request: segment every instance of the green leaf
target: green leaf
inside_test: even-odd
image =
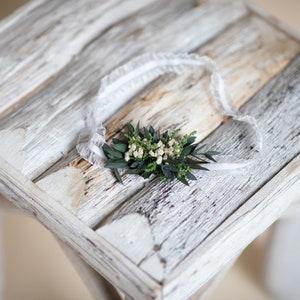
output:
[[[141,173],[142,171],[138,169],[134,168],[136,169],[129,169],[124,173],[129,174],[137,174],[137,175]]]
[[[121,159],[112,159],[108,160],[105,164],[105,167],[112,169],[124,168],[127,167],[128,163],[125,160]]]
[[[204,152],[204,156],[210,160],[216,162],[216,160],[212,157],[214,156],[209,155],[211,154],[205,153]]]
[[[121,143],[116,144],[114,145],[114,149],[123,153],[126,152],[127,148],[128,148],[127,144]]]
[[[140,135],[140,123],[139,120],[136,126],[136,129],[135,130],[137,135]]]
[[[213,151],[207,151],[205,154],[212,156],[217,155],[221,154],[219,153],[221,152]]]
[[[119,159],[123,158],[123,154],[120,152],[112,149],[106,144],[105,143],[102,147],[103,150],[107,157],[111,159]]]
[[[145,179],[150,177],[151,175],[151,173],[149,172],[145,172],[140,175]]]
[[[140,168],[144,165],[144,161],[140,160],[133,162],[130,166],[130,168]]]
[[[167,141],[169,140],[169,135],[167,130],[166,133],[165,131],[162,135],[162,138]]]
[[[149,128],[149,132],[153,135],[155,134],[155,130],[151,125]]]
[[[178,172],[178,168],[172,165],[164,165],[164,167],[165,169],[170,171],[171,172],[176,172],[177,173]]]
[[[194,136],[192,136],[188,138],[187,141],[186,145],[190,145],[194,143],[196,139],[196,137]]]
[[[118,170],[119,169],[113,169],[114,174],[117,180],[121,183],[123,183],[121,176]]]
[[[197,179],[191,172],[187,171],[186,174],[187,178],[191,180],[197,180]]]
[[[124,143],[125,142],[121,140],[116,138],[113,138],[112,141],[114,144]]]
[[[144,127],[143,131],[144,130],[145,137],[149,140],[153,139],[152,138],[151,134],[150,133],[147,128]]]
[[[188,146],[184,147],[182,153],[181,151],[180,159],[182,159],[190,154],[192,150],[194,147],[190,145],[191,146]]]
[[[175,176],[173,172],[169,169],[167,165],[162,165],[161,168],[163,174],[167,179],[172,180],[173,180]]]
[[[200,170],[208,171],[210,170],[200,165],[190,165],[190,168]]]
[[[131,134],[129,135],[133,135],[135,131],[133,126],[131,126],[133,125],[129,123],[127,124],[128,132]]]
[[[183,177],[179,178],[177,177],[179,181],[180,181],[184,184],[188,186],[189,186],[189,185],[188,181],[184,178]]]

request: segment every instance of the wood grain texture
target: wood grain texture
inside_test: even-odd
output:
[[[234,104],[238,106],[245,102],[265,84],[275,74],[286,65],[299,49],[299,45],[265,23],[254,17],[250,17],[241,21],[213,41],[196,52],[200,54],[208,54],[214,58],[220,66],[226,80],[230,92],[233,96]],[[213,131],[223,120],[221,114],[217,112],[207,91],[209,83],[207,75],[193,73],[175,78],[168,77],[155,82],[150,87],[107,122],[108,138],[129,121],[136,122],[141,119],[144,125],[155,124],[158,128],[167,129],[171,125],[182,127],[182,132],[187,133],[199,128],[198,139],[202,139]],[[60,189],[72,191],[74,186],[79,186],[84,182],[85,189],[76,199],[71,197],[60,197],[57,201],[70,208],[82,220],[91,226],[95,226],[99,222],[110,212],[145,185],[145,180],[131,176],[124,178],[124,185],[116,184],[115,179],[111,174],[110,170],[91,167],[78,157],[68,166],[68,159],[65,164],[61,163],[43,176],[39,183],[52,195],[56,190],[52,187],[57,185],[56,176],[61,176],[67,172],[70,179],[81,170],[81,178],[60,182]]]
[[[62,240],[72,247],[77,253],[105,278],[120,289],[129,293],[135,299],[154,299],[160,289],[159,285],[145,273],[137,268],[131,261],[88,227],[75,217],[58,203],[50,200],[51,196],[43,191],[8,163],[0,157],[0,190],[4,197],[20,208],[29,215],[33,217],[40,222]]]
[[[101,224],[97,232],[102,236],[108,238],[106,234],[111,229],[115,236],[120,236],[125,227],[128,243],[125,249],[122,239],[108,239],[112,244],[139,265],[141,269],[146,269],[150,275],[159,280],[162,272],[164,279],[163,299],[184,299],[190,295],[192,289],[203,284],[214,275],[257,235],[278,218],[288,205],[299,198],[300,184],[300,141],[299,137],[300,111],[298,104],[300,89],[300,55],[289,68],[275,78],[243,108],[243,111],[256,117],[264,138],[264,149],[252,168],[241,174],[227,174],[223,176],[205,175],[198,174],[199,180],[186,187],[177,182],[167,185],[155,180],[134,196],[129,199]],[[251,142],[242,141],[246,131],[232,121],[228,121],[204,141],[224,152],[230,149],[238,154],[249,151],[252,146]],[[133,260],[130,256],[136,248],[143,247],[136,238],[134,225],[140,218],[146,218],[148,224],[145,235],[150,231],[154,246],[143,258],[135,256]],[[161,272],[157,273],[157,266],[154,260],[155,256],[160,259]],[[125,222],[132,217],[136,218],[136,222]],[[213,239],[218,235],[218,242]],[[139,237],[144,235],[139,231]]]
[[[5,114],[30,97],[47,84],[72,62],[72,61],[86,46],[108,29],[156,0],[147,0],[143,1],[131,0],[122,1],[118,0],[106,1],[82,0],[78,1],[41,1],[35,2],[19,12],[17,11],[14,16],[8,21],[8,25],[4,22],[0,23],[1,40],[0,45],[0,87],[1,91],[0,108],[0,115]]]
[[[243,248],[276,219],[299,196],[300,184],[299,98],[300,90],[300,56],[291,61],[299,51],[299,44],[256,17],[249,16],[239,1],[216,0],[207,2],[154,0],[139,3],[135,0],[94,2],[90,1],[45,2],[40,0],[31,4],[0,25],[0,50],[1,58],[0,84],[2,117],[0,121],[0,190],[5,197],[37,219],[79,253],[96,270],[133,299],[185,299],[193,295],[240,253]],[[92,167],[72,152],[79,132],[85,125],[92,98],[95,94],[101,77],[130,58],[146,51],[186,51],[209,55],[217,61],[233,96],[234,105],[239,107],[255,95],[241,110],[257,118],[263,135],[265,148],[252,168],[240,174],[232,174],[198,173],[199,180],[186,187],[177,182],[167,185],[155,179],[145,182],[133,176],[124,177],[125,186],[117,184],[109,171]],[[106,120],[109,138],[128,121],[142,120],[145,125],[152,123],[159,127],[180,126],[186,132],[199,128],[198,140],[208,137],[205,142],[216,150],[242,157],[252,155],[253,140],[248,128],[230,120],[213,132],[223,120],[212,104],[207,88],[209,81],[205,73],[194,73],[179,77],[167,76],[157,80],[123,108],[124,103],[112,104],[97,120]],[[279,72],[292,61],[290,66],[270,81]],[[24,34],[25,26],[31,32]],[[31,181],[36,178],[37,185]]]
[[[0,137],[8,133],[17,140],[23,141],[15,150],[22,153],[19,168],[27,176],[32,179],[39,175],[67,153],[75,146],[80,132],[86,125],[86,118],[91,109],[91,98],[96,94],[101,77],[130,58],[140,53],[151,51],[190,51],[214,37],[230,24],[245,15],[245,9],[239,4],[226,1],[212,1],[196,7],[194,5],[194,1],[169,1],[163,0],[156,3],[132,17],[113,27],[83,50],[81,54],[74,58],[71,65],[60,74],[39,93],[19,108],[0,121]],[[101,120],[106,119],[125,103],[112,102],[107,111],[102,111]],[[6,153],[5,157],[9,162],[14,163],[15,155],[5,146],[2,152]],[[210,20],[218,20],[212,27]],[[24,130],[24,134],[19,131]]]

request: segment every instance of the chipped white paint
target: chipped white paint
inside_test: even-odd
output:
[[[0,109],[0,114],[6,113],[19,104],[42,87],[53,77],[69,64],[75,56],[81,52],[89,43],[107,29],[138,11],[156,0],[146,0],[142,1],[134,0],[121,1],[117,0],[107,1],[81,0],[76,2],[68,0],[63,2],[49,1],[41,5],[30,5],[26,15],[22,11],[14,15],[14,20],[10,20],[11,26],[0,29],[1,34],[0,51],[1,63],[0,76],[1,80],[0,85],[1,92]]]
[[[156,253],[156,246],[152,237],[151,228],[147,218],[136,213],[134,214],[127,215],[122,218],[104,226],[97,230],[97,233],[122,252],[137,265],[141,264],[141,268],[148,271],[151,276],[158,280],[163,280],[163,268],[162,263]],[[149,253],[153,253],[151,260],[146,263],[142,262]]]
[[[201,55],[210,53],[217,62],[228,84],[228,88],[233,97],[234,105],[240,106],[256,92],[277,72],[291,59],[300,48],[298,44],[286,37],[258,19],[254,17],[241,21],[214,41],[206,45],[197,52]],[[180,76],[171,80],[164,80],[156,82],[138,96],[107,122],[108,137],[112,136],[113,132],[129,121],[136,123],[141,119],[143,125],[154,124],[159,128],[168,129],[173,123],[182,129],[182,133],[189,133],[198,128],[198,139],[201,140],[213,131],[222,122],[222,117],[216,110],[208,91],[209,81],[208,77],[194,75],[188,75]],[[84,170],[84,176],[87,183],[86,188],[87,194],[78,205],[76,215],[87,224],[94,226],[100,222],[109,212],[143,188],[145,181],[134,176],[129,176],[124,179],[124,185],[115,184],[115,180],[110,171],[106,169],[88,168],[85,164],[79,165],[78,158],[71,163]],[[36,168],[36,163],[33,159],[30,163]],[[193,107],[199,107],[201,114]],[[64,161],[57,167],[64,167]],[[225,50],[223,44],[228,44]],[[243,83],[238,80],[243,77]],[[262,43],[265,39],[269,42]],[[285,45],[281,46],[284,40]]]
[[[243,109],[258,119],[262,128],[266,146],[259,164],[248,173],[219,178],[213,174],[202,177],[188,187],[175,183],[167,186],[154,179],[145,182],[130,175],[124,179],[125,186],[117,185],[108,169],[101,173],[74,155],[73,148],[80,130],[84,127],[90,99],[96,92],[100,78],[121,63],[142,52],[157,51],[191,52],[201,46],[196,53],[210,56],[216,60],[237,106],[244,104],[290,62],[300,49],[298,43],[254,16],[245,17],[246,12],[240,1],[218,0],[203,2],[195,8],[193,0],[104,1],[98,6],[96,1],[82,0],[75,2],[70,0],[61,2],[49,1],[30,6],[25,17],[24,10],[0,25],[0,54],[9,56],[0,72],[1,111],[0,128],[2,137],[17,145],[13,153],[6,153],[13,148],[5,145],[0,155],[0,190],[7,198],[40,221],[78,252],[95,269],[133,299],[184,299],[191,296],[238,254],[253,239],[280,216],[299,192],[299,122],[299,74],[300,58],[295,59],[290,67],[273,80],[252,99]],[[187,132],[200,127],[199,140],[210,134],[207,143],[223,152],[234,151],[236,155],[242,155],[251,144],[240,135],[241,128],[231,120],[212,133],[222,120],[222,116],[214,111],[206,92],[209,80],[202,76],[182,76],[175,79],[168,77],[155,82],[129,104],[119,110],[119,106],[112,106],[106,116],[115,115],[106,123],[109,137],[126,122],[142,120],[162,128],[177,124]],[[203,102],[201,111],[195,111],[195,103],[199,104],[199,97]],[[10,44],[19,51],[6,52]],[[26,128],[26,132],[14,131],[18,128]],[[88,226],[97,226],[96,232]],[[37,177],[38,185],[31,182]],[[232,22],[236,24],[224,31]],[[59,53],[57,60],[51,58]]]
[[[26,143],[24,147],[26,158],[23,168],[23,174],[33,179],[37,177],[75,147],[80,132],[87,124],[85,118],[90,112],[91,99],[97,92],[101,77],[125,61],[140,53],[152,51],[172,51],[177,52],[190,51],[204,44],[207,40],[212,38],[233,22],[245,15],[245,8],[238,2],[214,0],[194,8],[194,0],[183,1],[177,0],[160,0],[132,17],[117,24],[98,38],[88,47],[72,60],[72,65],[57,74],[47,86],[35,96],[30,96],[24,105],[0,121],[0,130],[18,127],[27,127],[27,133]],[[112,101],[101,114],[108,117],[121,107],[121,103]],[[3,101],[13,109],[17,90],[11,90],[13,102],[3,96]],[[33,88],[34,84],[31,80],[22,91]],[[288,52],[293,53],[294,49],[293,44],[289,44],[286,49],[291,48]],[[39,61],[32,62],[31,67],[37,69]],[[0,76],[0,92],[2,96],[5,91],[1,87],[2,81]],[[77,26],[74,30],[82,30],[81,24],[76,22]],[[31,49],[35,46],[30,43],[26,46]],[[67,24],[64,30],[69,34]],[[212,19],[219,21],[211,24]],[[39,74],[38,81],[43,77]],[[17,85],[15,77],[13,83]],[[62,38],[61,32],[58,38]],[[25,81],[20,79],[24,85]],[[38,53],[41,48],[37,48]]]
[[[129,293],[136,299],[146,300],[155,295],[159,289],[159,284],[145,273],[137,268],[134,264],[106,241],[79,220],[60,204],[52,199],[50,195],[43,191],[0,157],[0,189],[3,196],[32,216],[43,224],[51,231],[73,248],[86,261],[105,278],[112,282],[120,289]]]

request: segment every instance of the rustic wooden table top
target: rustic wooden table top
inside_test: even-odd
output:
[[[112,283],[134,299],[185,299],[193,295],[240,253],[252,240],[274,222],[297,197],[300,190],[300,108],[299,104],[300,86],[300,46],[298,42],[253,14],[238,0],[213,0],[209,1],[185,0],[147,0],[57,1],[35,0],[0,23],[0,192],[37,219],[78,252],[87,262]],[[257,118],[265,146],[257,161],[247,173],[210,176],[197,173],[199,180],[184,187],[179,181],[167,185],[154,178],[148,181],[132,176],[124,176],[124,185],[117,183],[110,171],[92,166],[78,156],[75,147],[79,133],[86,125],[86,118],[90,110],[91,100],[97,91],[101,77],[137,55],[154,51],[193,52],[211,57],[218,63],[236,107],[241,107],[241,111]],[[109,139],[129,121],[136,123],[141,120],[144,126],[151,124],[164,129],[176,123],[186,133],[198,129],[198,138],[216,150],[242,157],[247,156],[252,146],[250,140],[243,138],[250,133],[232,119],[224,124],[222,115],[215,109],[208,91],[209,78],[206,73],[177,76],[165,76],[155,81],[125,106],[112,101],[98,118],[105,121]]]

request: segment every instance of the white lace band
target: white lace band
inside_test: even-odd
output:
[[[101,111],[105,111],[105,106],[109,106],[112,101],[119,101],[121,105],[125,103],[139,92],[148,84],[159,76],[168,73],[175,73],[179,75],[185,72],[197,70],[199,68],[204,68],[211,72],[211,76],[210,91],[218,108],[223,115],[229,116],[240,122],[244,122],[250,125],[254,131],[256,138],[254,150],[258,153],[262,147],[262,138],[257,125],[256,119],[251,116],[241,114],[231,106],[231,102],[227,92],[226,87],[216,64],[212,59],[206,56],[201,57],[196,54],[151,53],[136,57],[124,65],[116,69],[108,75],[102,78],[99,91],[95,99],[95,114],[101,117]],[[102,124],[97,127],[95,123],[91,129],[91,137],[89,141],[84,143],[79,143],[76,148],[81,157],[93,165],[100,166],[105,156],[101,148],[105,142],[105,129]],[[253,163],[254,159],[232,161],[232,155],[229,162],[223,157],[222,162],[206,164],[205,167],[211,170],[233,170],[248,167]]]

